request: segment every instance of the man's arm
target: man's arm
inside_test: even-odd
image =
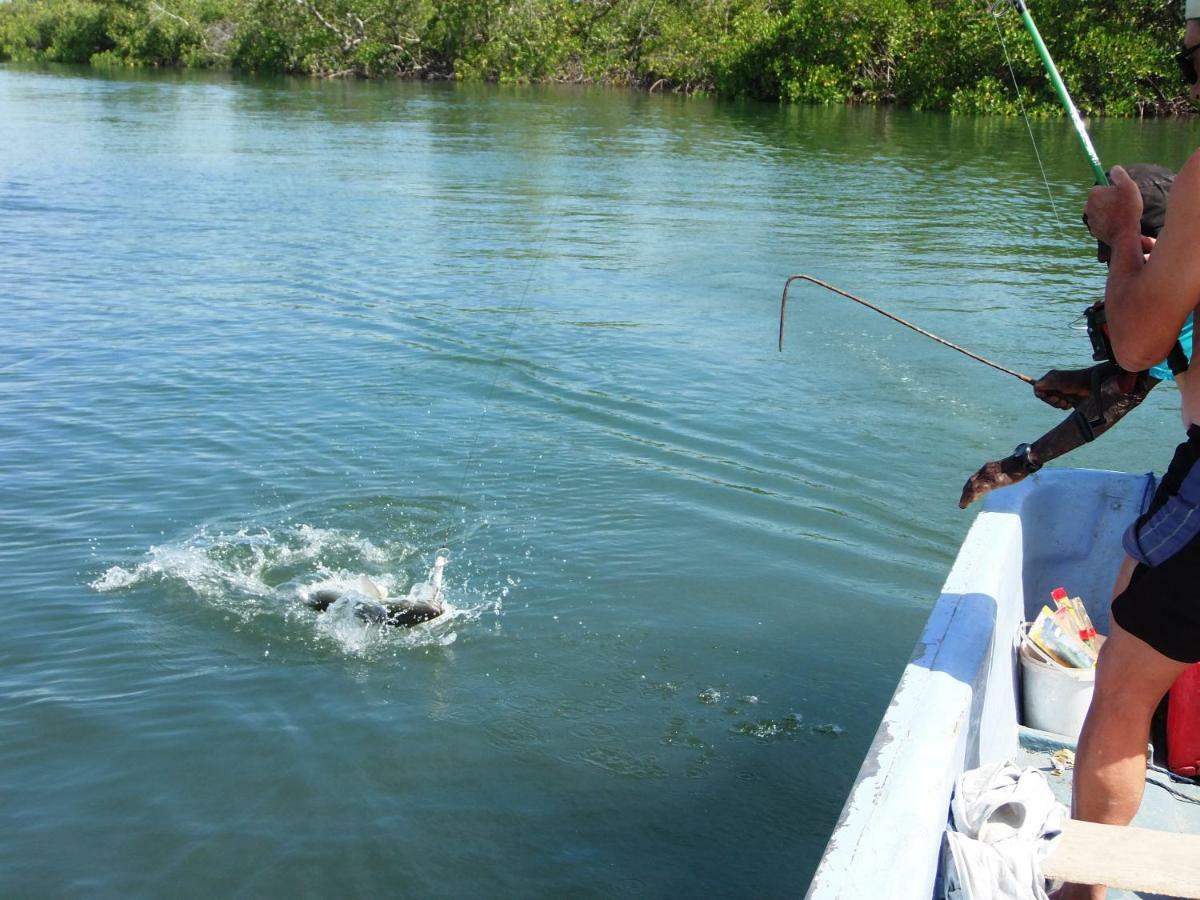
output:
[[[1139,223],[1142,206],[1140,191],[1121,167],[1112,168],[1112,186],[1092,188],[1086,207],[1087,222],[1095,237],[1113,247],[1106,292],[1106,311],[1110,338],[1119,364],[1130,371],[1141,371],[1166,358],[1187,318],[1200,301],[1200,256],[1193,247],[1200,230],[1200,151],[1195,152],[1181,170],[1172,187],[1164,228],[1149,258],[1145,258]]]
[[[1077,448],[1102,434],[1141,403],[1159,381],[1142,371],[1130,392],[1123,392],[1120,387],[1121,376],[1111,377],[1102,383],[1099,416],[1096,407],[1096,398],[1090,397],[1077,407],[1076,411],[1030,445],[1027,458],[1036,468]],[[966,481],[958,505],[964,509],[991,490],[1017,483],[1030,474],[1025,458],[1014,456],[986,463]]]

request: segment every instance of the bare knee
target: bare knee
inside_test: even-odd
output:
[[[1110,633],[1100,652],[1097,669],[1094,703],[1132,708],[1155,707],[1174,681],[1189,666],[1164,655],[1113,622]]]

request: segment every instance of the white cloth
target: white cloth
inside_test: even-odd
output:
[[[965,772],[959,779],[951,803],[953,827],[947,829],[943,855],[944,896],[949,900],[1047,900],[1040,865],[1062,831],[1066,809],[1056,801],[1042,773],[1033,767],[1022,770],[1010,761]]]

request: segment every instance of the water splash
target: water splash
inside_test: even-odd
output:
[[[426,577],[427,569],[417,549],[404,541],[372,539],[354,531],[298,524],[272,528],[242,528],[229,532],[211,532],[205,528],[180,541],[150,547],[143,559],[130,565],[113,565],[89,583],[96,592],[111,593],[144,589],[188,597],[218,609],[242,624],[260,620],[285,622],[304,631],[317,642],[328,642],[349,655],[363,656],[390,649],[444,647],[457,641],[457,628],[489,613],[499,614],[508,587],[486,594],[447,584],[445,614],[411,629],[391,628],[364,622],[353,614],[354,600],[364,575],[392,596],[403,594]],[[345,596],[322,614],[305,607],[303,597],[323,588]]]

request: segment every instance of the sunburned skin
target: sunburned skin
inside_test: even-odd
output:
[[[1113,167],[1113,186],[1092,188],[1084,211],[1094,235],[1114,248],[1106,288],[1106,315],[1110,338],[1118,362],[1127,369],[1138,370],[1162,358],[1162,348],[1169,348],[1188,316],[1200,306],[1200,258],[1194,252],[1194,235],[1200,227],[1200,153],[1194,153],[1175,177],[1164,226],[1150,254],[1146,253],[1145,238],[1137,233],[1142,201],[1138,188],[1120,167]],[[1180,383],[1184,427],[1200,423],[1200,380],[1183,379]],[[1188,38],[1200,39],[1200,25],[1189,21]],[[1200,85],[1193,85],[1194,95]]]
[[[1075,410],[1074,414],[1031,444],[1020,446],[1012,456],[984,464],[965,482],[958,505],[963,509],[992,490],[1017,483],[1048,462],[1100,436],[1143,400],[1160,380],[1143,371],[1168,357],[1155,355],[1158,342],[1153,342],[1139,354],[1122,361],[1126,371],[1117,373],[1108,364],[1080,370],[1052,370],[1032,384],[1036,398],[1061,410]],[[1117,263],[1118,279],[1147,264],[1159,252],[1155,249],[1169,215],[1167,192],[1188,192],[1188,178],[1181,182],[1169,169],[1151,164],[1134,164],[1128,171],[1114,167],[1112,176],[1126,183],[1121,196],[1105,195],[1088,207],[1085,223],[1098,228],[1097,261],[1113,265],[1113,246],[1104,238],[1119,235],[1121,255]],[[1187,398],[1196,387],[1177,376],[1184,401],[1185,427],[1190,420]],[[1097,336],[1107,331],[1092,332],[1092,321],[1088,324],[1096,356],[1113,354],[1111,343],[1097,347]],[[1150,306],[1157,315],[1170,310],[1160,286]],[[1136,323],[1150,319],[1148,307],[1129,318]],[[1183,349],[1181,330],[1167,330],[1165,336],[1175,336],[1178,348]],[[1178,329],[1183,329],[1188,309],[1180,308]],[[1111,310],[1105,310],[1107,325],[1111,330]],[[1200,413],[1200,395],[1195,406]],[[1174,352],[1170,345],[1163,353]]]

